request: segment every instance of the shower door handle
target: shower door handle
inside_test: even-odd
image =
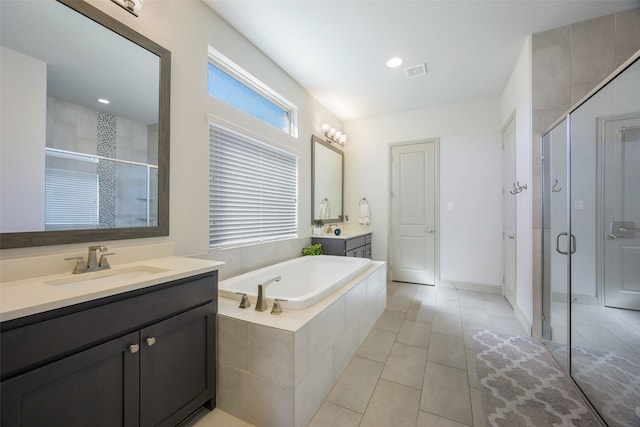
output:
[[[556,251],[561,254],[566,255],[570,254],[569,253],[573,254],[576,252],[577,246],[576,241],[576,237],[572,234],[571,233],[570,240],[570,246],[569,251],[564,251],[560,250],[559,246],[560,244],[560,237],[564,235],[564,236],[568,236],[568,232],[563,232],[556,235]]]
[[[568,253],[568,251],[564,251],[560,250],[559,246],[560,242],[560,237],[564,235],[565,236],[569,235],[568,234],[567,232],[561,232],[563,233],[558,233],[556,236],[556,248],[555,248],[557,252],[563,255],[567,255]]]

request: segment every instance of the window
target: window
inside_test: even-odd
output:
[[[208,94],[225,102],[297,138],[297,107],[214,49],[210,47],[209,52],[208,75]]]
[[[209,243],[211,249],[296,237],[297,227],[298,157],[264,142],[210,122],[210,161],[209,208]]]
[[[91,173],[72,170],[58,169],[47,167],[45,171],[45,230],[59,230],[94,229],[98,228],[98,176],[96,172]]]

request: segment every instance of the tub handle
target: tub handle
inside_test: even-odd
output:
[[[272,307],[271,314],[278,315],[282,313],[283,311],[282,307],[280,303],[280,302],[287,301],[287,299],[282,299],[276,298]]]
[[[242,296],[241,301],[239,307],[243,309],[251,307],[251,304],[249,298],[248,298],[246,293],[238,292],[235,293]]]

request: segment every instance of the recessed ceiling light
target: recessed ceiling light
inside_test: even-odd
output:
[[[104,104],[108,104],[111,102],[108,100],[103,98],[99,98],[98,101],[100,103]]]
[[[386,63],[387,67],[391,68],[395,68],[400,66],[403,62],[403,61],[401,58],[397,57],[391,57]]]

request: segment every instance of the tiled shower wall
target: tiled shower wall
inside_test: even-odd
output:
[[[533,175],[533,302],[534,336],[540,336],[542,331],[541,317],[542,311],[542,275],[541,174],[540,141],[541,136],[549,126],[564,114],[640,48],[640,7],[631,10],[535,34],[532,37],[532,83],[533,115],[532,119]]]
[[[157,164],[158,160],[158,124],[147,125],[60,99],[47,97],[47,147],[143,163]],[[97,171],[100,178],[100,216],[100,228],[135,226],[145,225],[143,221],[146,217],[146,205],[148,196],[152,198],[153,209],[157,209],[157,175],[156,170],[151,170],[152,188],[156,193],[147,195],[147,170],[140,166],[117,165],[111,162],[99,162]],[[55,159],[50,165],[57,166]]]

